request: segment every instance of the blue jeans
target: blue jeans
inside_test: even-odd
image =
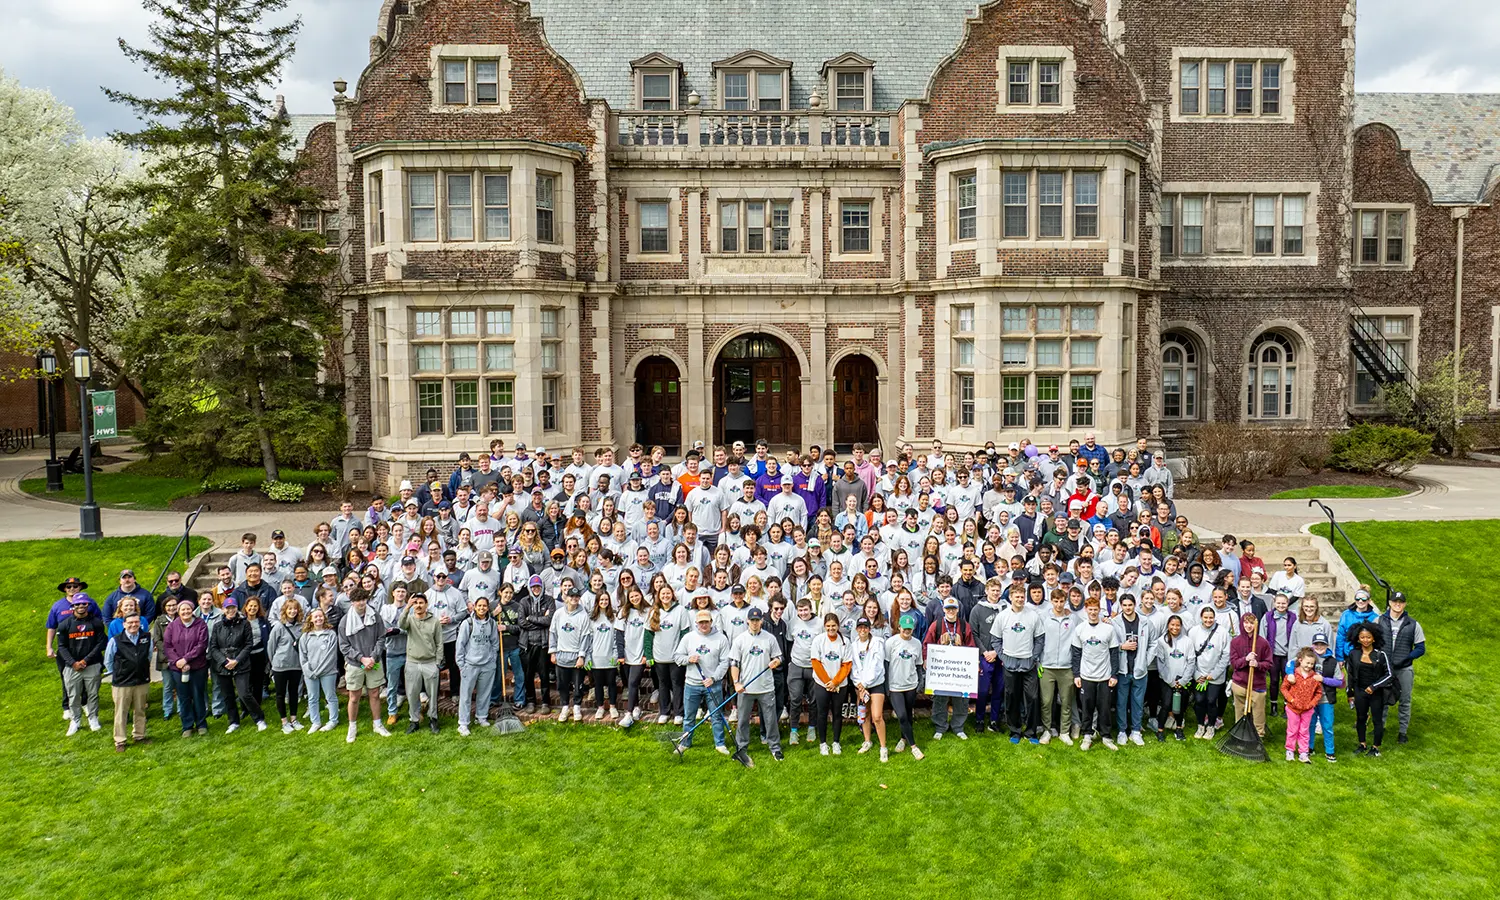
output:
[[[308,693],[307,712],[310,728],[321,727],[322,723],[319,713],[320,699],[327,707],[330,723],[337,724],[339,720],[339,700],[337,692],[337,672],[315,677],[307,676],[304,671],[304,683]]]
[[[385,657],[386,673],[386,708],[388,716],[394,716],[397,708],[397,701],[402,692],[404,685],[403,673],[406,661],[406,654],[395,655],[387,653]]]
[[[514,688],[513,705],[517,707],[525,706],[525,681],[523,673],[522,654],[521,648],[517,647],[505,652],[505,670],[514,677]],[[502,676],[497,671],[491,695],[491,704],[498,706],[501,702],[504,689]]]
[[[1325,751],[1326,755],[1334,755],[1334,714],[1335,708],[1334,704],[1320,703],[1315,707],[1313,719],[1314,728],[1322,728]]]
[[[688,684],[685,686],[684,719],[687,728],[691,728],[695,721],[697,712],[701,705],[705,710],[713,710],[710,716],[715,747],[725,746],[726,721],[722,713],[717,708],[722,701],[722,685],[716,682],[712,687]],[[690,747],[692,739],[690,732],[682,740],[683,747]]]
[[[1115,689],[1116,699],[1116,727],[1119,732],[1130,734],[1142,730],[1142,721],[1144,701],[1148,680],[1145,676],[1138,678],[1130,674],[1118,674],[1117,679],[1118,683]]]
[[[211,713],[216,717],[224,714],[224,700],[221,688],[218,679],[214,679],[212,684],[211,693]]]
[[[168,677],[177,679],[176,689],[183,730],[206,727],[207,711],[207,668],[189,670],[187,683],[182,682],[180,673],[167,672]]]
[[[179,675],[174,679],[172,670],[162,670],[162,711],[164,720],[173,718],[176,708],[176,699],[181,682]]]
[[[1001,717],[1001,712],[1004,705],[1005,692],[1004,688],[1005,676],[1004,668],[998,658],[994,663],[987,661],[981,653],[979,661],[979,676],[975,710],[975,722],[999,724]]]

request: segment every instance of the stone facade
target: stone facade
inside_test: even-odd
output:
[[[1359,411],[1349,328],[1362,309],[1411,308],[1412,358],[1421,366],[1452,347],[1459,227],[1466,228],[1462,327],[1470,366],[1496,369],[1496,207],[1480,196],[1458,213],[1433,198],[1390,126],[1354,124],[1352,1],[1313,0],[1264,16],[1241,4],[1210,9],[1190,0],[1006,0],[971,8],[961,0],[922,0],[897,20],[886,3],[754,7],[731,29],[704,7],[679,0],[594,11],[553,0],[384,0],[367,67],[351,93],[334,98],[334,119],[305,133],[310,182],[341,217],[351,480],[384,484],[497,439],[557,449],[604,444],[713,442],[757,433],[802,446],[940,438],[953,448],[1028,436],[1047,443],[1094,431],[1105,444],[1175,435],[1204,420],[1328,427]],[[1363,271],[1355,262],[1360,204],[1405,205],[1415,232],[1413,264]]]

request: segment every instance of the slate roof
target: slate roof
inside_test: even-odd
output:
[[[1413,167],[1427,184],[1436,203],[1482,203],[1487,188],[1500,173],[1500,94],[1454,93],[1362,93],[1355,96],[1354,127],[1374,122],[1388,125],[1399,135],[1403,149],[1410,151]]]
[[[330,114],[288,114],[289,123],[288,128],[291,137],[294,151],[304,149],[308,137],[313,129],[320,124],[335,122],[335,117]]]
[[[542,17],[548,42],[579,72],[588,96],[606,99],[615,111],[636,108],[631,61],[655,51],[682,62],[681,103],[691,89],[700,92],[703,109],[718,107],[712,63],[749,49],[792,61],[790,103],[794,109],[804,109],[815,86],[829,107],[827,91],[819,84],[822,63],[851,50],[874,61],[873,108],[893,111],[903,100],[922,97],[935,67],[956,48],[978,0],[740,0],[619,0],[609,3],[580,3],[575,0],[530,0],[533,14]]]

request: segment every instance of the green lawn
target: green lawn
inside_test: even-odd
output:
[[[1430,653],[1420,663],[1412,743],[1375,762],[1353,756],[1352,712],[1339,710],[1340,763],[1248,765],[1194,741],[1110,751],[1010,745],[994,736],[930,744],[921,764],[902,754],[883,767],[846,729],[844,757],[824,759],[804,744],[778,767],[763,750],[752,772],[701,748],[679,765],[652,732],[550,723],[513,737],[429,735],[343,742],[343,728],[326,735],[245,732],[181,740],[175,727],[153,720],[154,746],[113,754],[108,731],[63,738],[54,667],[40,656],[41,622],[60,572],[54,543],[0,545],[0,565],[15,626],[0,634],[8,727],[0,731],[0,764],[13,773],[0,788],[10,827],[0,858],[0,897],[73,896],[84,881],[96,896],[424,897],[453,896],[656,898],[1045,895],[1049,898],[1110,897],[1492,897],[1500,834],[1494,749],[1500,740],[1485,678],[1494,663],[1464,598],[1500,536],[1500,521],[1427,525],[1358,523],[1348,529],[1383,575],[1404,588],[1427,631]],[[147,569],[167,551],[109,542],[90,547],[86,577],[100,585],[125,562]],[[1411,548],[1432,541],[1453,556],[1439,564]],[[80,873],[78,855],[96,860]]]
[[[1308,487],[1282,491],[1274,494],[1268,499],[1279,500],[1322,499],[1363,499],[1397,497],[1410,493],[1410,488],[1370,485],[1316,485]]]
[[[177,499],[199,495],[205,479],[187,474],[167,456],[152,460],[143,460],[130,464],[120,471],[94,474],[95,501],[105,508],[166,509]],[[23,479],[21,489],[27,493],[73,503],[82,503],[84,494],[83,475],[64,476],[64,490],[59,493],[47,493],[45,478]],[[217,484],[233,482],[243,491],[257,491],[265,479],[263,469],[256,467],[225,467],[214,471],[207,481]],[[337,480],[338,474],[332,471],[287,469],[280,472],[281,480],[306,485],[311,495],[316,493],[318,487]]]

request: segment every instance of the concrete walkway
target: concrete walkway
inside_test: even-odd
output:
[[[1398,498],[1330,501],[1340,522],[1364,520],[1402,521],[1500,518],[1500,469],[1460,466],[1420,465],[1408,475],[1422,487],[1415,493]],[[45,453],[31,453],[0,457],[0,501],[7,509],[0,521],[0,541],[77,536],[79,521],[77,506],[26,495],[18,488],[21,477],[41,477]],[[1320,511],[1303,500],[1183,500],[1177,505],[1195,526],[1207,532],[1243,536],[1296,533],[1307,523],[1325,520]],[[293,545],[305,540],[317,523],[336,515],[336,505],[302,505],[282,511],[203,513],[193,532],[233,546],[242,532],[255,531],[267,545],[272,528],[285,528]],[[102,529],[106,536],[155,534],[180,535],[186,515],[177,511],[102,510]]]

